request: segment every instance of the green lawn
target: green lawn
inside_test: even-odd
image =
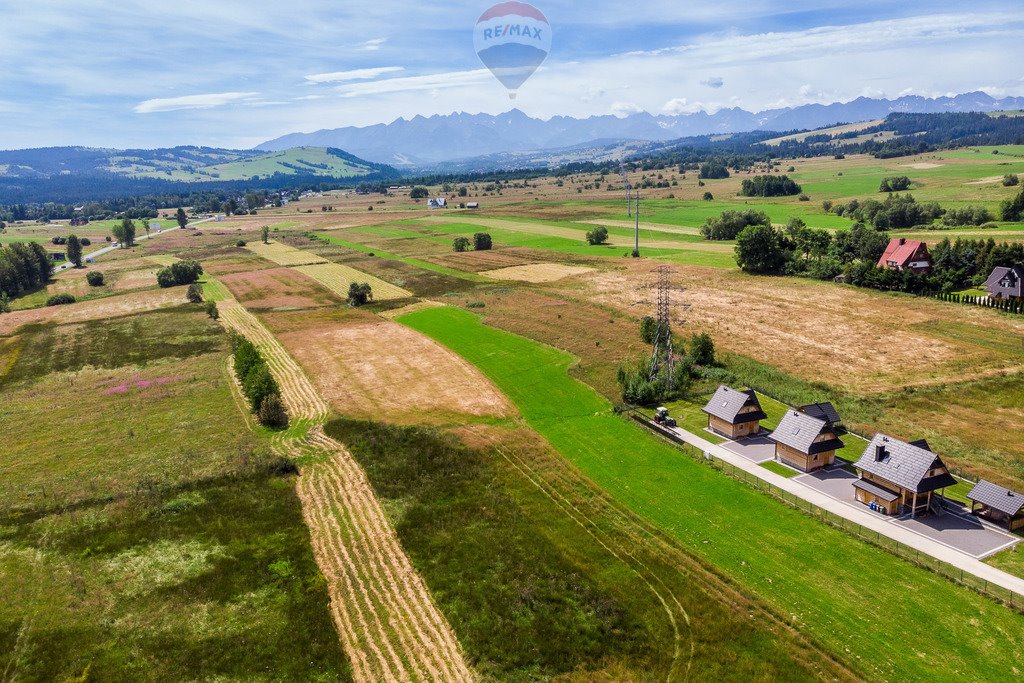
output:
[[[840,657],[857,663],[867,676],[899,680],[1001,680],[1017,664],[1024,637],[1024,618],[982,597],[824,525],[692,459],[611,412],[611,405],[592,389],[567,376],[573,358],[559,350],[483,325],[479,318],[459,309],[443,308],[409,314],[399,321],[436,339],[479,367],[519,408],[528,424],[608,493],[674,536],[679,542],[764,599]],[[942,653],[938,657],[918,653]]]
[[[792,478],[802,473],[775,461],[768,461],[759,464],[765,469],[780,475],[786,478]]]

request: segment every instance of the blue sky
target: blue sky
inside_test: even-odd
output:
[[[406,3],[392,1],[130,0],[0,0],[4,29],[0,49],[0,149],[73,144],[116,147],[149,147],[185,144],[244,147],[290,132],[386,122],[399,118],[461,111],[499,113],[512,107],[505,91],[482,67],[473,50],[472,30],[477,18],[492,2],[445,1]],[[712,112],[732,105],[751,110],[852,99],[859,96],[940,95],[982,89],[995,96],[1024,95],[1024,15],[1017,0],[999,2],[834,0],[770,2],[763,0],[580,2],[536,0],[553,26],[553,47],[546,63],[520,92],[515,105],[532,116]]]

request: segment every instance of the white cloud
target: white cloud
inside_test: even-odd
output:
[[[631,102],[622,102],[616,101],[611,106],[611,112],[616,116],[620,118],[624,118],[632,114],[640,113],[644,111],[643,108],[636,104]]]
[[[724,79],[719,76],[713,76],[715,77],[710,77],[701,81],[701,84],[707,87],[714,88],[719,88],[723,87],[724,83]]]
[[[253,100],[258,97],[259,93],[251,92],[228,92],[221,93],[193,95],[170,98],[158,98],[146,100],[136,105],[134,109],[135,113],[152,113],[191,109],[208,109],[223,106],[235,102]]]
[[[463,87],[483,82],[492,77],[489,71],[484,69],[466,71],[450,72],[419,76],[396,78],[339,86],[338,91],[345,97],[358,97],[362,96],[423,91],[434,91],[443,89]]]
[[[405,71],[404,67],[396,66],[368,68],[317,74],[307,75],[304,78],[310,83],[326,83],[376,79],[382,75]]]
[[[363,51],[379,51],[387,40],[387,38],[375,38],[367,41],[359,45],[358,48]]]

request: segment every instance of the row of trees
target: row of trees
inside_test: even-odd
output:
[[[244,337],[237,335],[232,338],[234,371],[241,385],[243,394],[246,398],[252,410],[262,424],[276,428],[284,428],[288,426],[288,415],[282,400],[279,386],[271,374],[269,366],[257,347]]]
[[[707,240],[735,240],[740,233],[747,227],[753,225],[771,225],[770,217],[765,212],[750,209],[741,211],[731,210],[726,210],[718,217],[708,217],[700,229],[701,235]]]
[[[786,175],[777,176],[767,175],[760,175],[752,178],[745,178],[742,183],[740,195],[751,197],[767,197],[801,195],[802,187]]]
[[[25,292],[33,290],[47,282],[51,274],[53,266],[51,258],[43,246],[37,243],[14,243],[9,245],[0,245],[0,292],[9,298],[13,298]]]
[[[969,295],[963,295],[956,293],[939,292],[935,297],[940,300],[955,303],[960,303],[968,305],[975,305],[1000,310],[1011,313],[1020,314],[1024,314],[1024,301],[1012,299],[995,299],[991,297],[981,297]]]

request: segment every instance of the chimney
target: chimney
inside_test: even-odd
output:
[[[880,462],[884,460],[886,456],[886,450],[884,445],[878,444],[875,448],[875,461]]]
[[[906,239],[904,238],[900,238],[899,241],[900,246],[904,246],[906,243]]]

